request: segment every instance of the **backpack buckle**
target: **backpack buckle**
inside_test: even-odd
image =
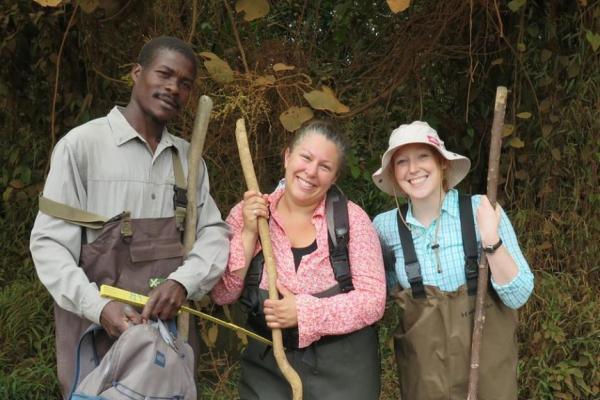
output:
[[[339,285],[341,290],[345,293],[354,290],[352,282],[352,278],[350,272],[348,268],[349,262],[348,258],[346,254],[339,254],[331,258],[331,260],[335,278]]]

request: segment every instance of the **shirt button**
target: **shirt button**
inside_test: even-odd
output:
[[[151,195],[151,199],[154,200],[155,200],[156,196],[153,192]]]

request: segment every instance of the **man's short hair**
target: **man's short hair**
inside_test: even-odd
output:
[[[193,50],[189,44],[178,38],[169,36],[161,36],[151,40],[144,44],[138,56],[138,63],[143,67],[150,65],[158,53],[163,50],[170,50],[178,52],[189,60],[193,65],[194,71],[197,71],[197,59]]]

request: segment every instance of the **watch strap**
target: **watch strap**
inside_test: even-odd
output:
[[[498,241],[496,244],[487,246],[483,246],[483,251],[488,254],[493,254],[503,243],[501,238],[500,237]]]

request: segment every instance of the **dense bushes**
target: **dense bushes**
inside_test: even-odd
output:
[[[341,1],[296,2],[289,0],[272,2],[269,14],[250,23],[227,11],[222,2],[174,1],[106,1],[92,13],[84,1],[74,15],[74,0],[55,8],[43,8],[29,0],[0,4],[0,54],[5,62],[0,65],[0,124],[4,146],[0,147],[0,249],[0,398],[21,399],[57,397],[51,300],[38,281],[28,252],[28,238],[52,143],[70,128],[104,113],[115,103],[126,104],[130,88],[127,73],[145,37],[168,33],[190,39],[197,52],[210,51],[226,61],[234,72],[230,83],[218,83],[202,67],[195,94],[209,93],[216,103],[205,152],[215,196],[224,214],[243,191],[233,136],[235,118],[246,117],[261,183],[266,189],[279,179],[281,149],[289,137],[278,116],[291,106],[309,106],[302,94],[326,84],[351,111],[339,114],[312,110],[317,116],[333,116],[349,135],[352,145],[347,172],[340,183],[347,194],[373,215],[393,205],[372,186],[369,176],[376,169],[390,130],[402,122],[423,118],[437,128],[449,147],[469,156],[474,166],[462,189],[480,193],[485,187],[488,134],[496,85],[507,85],[510,91],[502,164],[501,202],[511,217],[536,277],[536,291],[520,315],[520,398],[551,399],[592,399],[600,394],[600,316],[598,252],[600,196],[598,174],[600,139],[600,8],[596,2],[524,1],[498,2],[416,1],[402,14],[392,15],[385,2]],[[203,398],[226,399],[234,398],[240,340],[204,323],[205,352],[199,364]],[[384,370],[384,399],[397,398],[389,340],[397,315],[392,304],[380,328]],[[194,112],[191,106],[171,130],[188,137]],[[276,62],[294,66],[293,70],[273,71]],[[57,93],[53,94],[58,64]]]

